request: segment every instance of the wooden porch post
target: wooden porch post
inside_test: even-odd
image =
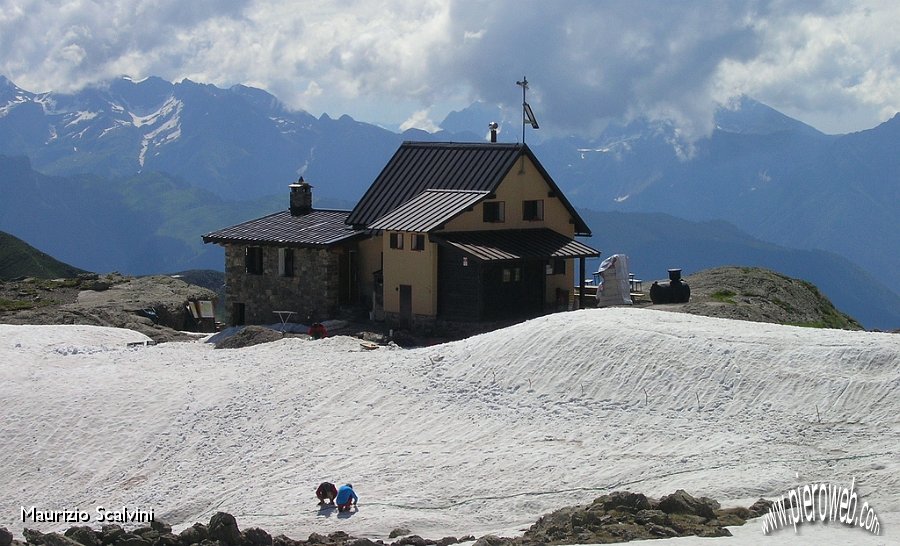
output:
[[[579,309],[584,309],[585,280],[585,276],[586,260],[584,256],[579,257],[580,278],[579,281]]]

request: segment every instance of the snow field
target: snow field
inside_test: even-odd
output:
[[[806,329],[638,309],[610,308],[555,314],[454,343],[412,350],[386,347],[367,352],[355,338],[337,337],[313,342],[292,338],[242,349],[218,350],[199,342],[128,348],[124,344],[144,337],[131,331],[89,327],[0,325],[0,434],[7,446],[0,455],[0,523],[18,534],[23,526],[58,530],[66,524],[22,524],[20,507],[94,509],[96,505],[147,508],[179,529],[221,510],[234,514],[242,528],[257,526],[296,538],[342,529],[356,536],[384,539],[397,526],[426,537],[520,533],[544,513],[622,488],[658,497],[680,488],[730,504],[744,504],[812,482],[847,483],[855,476],[857,492],[888,522],[900,511],[900,337],[888,334]],[[360,511],[348,517],[320,513],[312,491],[323,480],[352,483],[360,496]],[[757,524],[739,531],[750,541],[763,538]],[[809,534],[839,532],[826,526],[807,525]],[[862,530],[848,529],[848,540],[867,538]],[[782,530],[776,538],[787,539],[794,531]]]

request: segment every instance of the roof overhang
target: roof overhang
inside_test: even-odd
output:
[[[378,230],[428,232],[439,227],[473,206],[491,194],[487,191],[434,189],[428,189],[373,223],[368,227]]]
[[[600,255],[600,251],[548,228],[522,230],[494,230],[455,232],[446,232],[430,235],[430,239],[437,244],[453,248],[481,261],[501,261],[529,259],[559,259],[596,257]]]
[[[305,215],[291,215],[289,211],[284,211],[215,231],[202,236],[204,243],[227,244],[238,244],[287,247],[324,248],[339,244],[366,235],[363,231],[354,230],[344,222],[348,213],[347,211],[315,210]]]

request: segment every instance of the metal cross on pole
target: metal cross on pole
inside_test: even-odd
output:
[[[523,114],[522,143],[525,144],[525,125],[527,124],[531,125],[533,129],[538,129],[539,127],[530,105],[526,102],[526,91],[528,88],[528,83],[527,79],[524,75],[522,81],[517,81],[516,84],[522,87],[523,96],[523,100],[522,104],[523,108]]]

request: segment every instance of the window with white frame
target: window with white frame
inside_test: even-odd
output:
[[[259,246],[251,246],[246,248],[245,257],[245,263],[246,273],[254,275],[263,275],[263,248]]]
[[[403,233],[395,232],[389,233],[389,245],[391,249],[403,249],[404,247],[403,241],[404,237]]]
[[[527,200],[523,202],[523,220],[528,221],[538,221],[543,220],[544,216],[543,200]]]
[[[483,221],[487,223],[500,223],[505,222],[505,201],[489,201],[483,203]]]
[[[283,277],[294,277],[294,249],[290,248],[279,248],[279,274]]]

